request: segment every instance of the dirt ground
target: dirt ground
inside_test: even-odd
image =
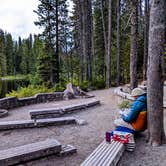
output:
[[[5,149],[38,141],[44,140],[48,138],[54,138],[63,144],[70,144],[74,145],[78,149],[76,154],[64,157],[57,157],[54,155],[37,160],[29,162],[21,165],[24,166],[79,166],[92,151],[101,143],[104,138],[105,132],[114,129],[113,120],[119,116],[117,110],[118,109],[117,104],[123,101],[113,93],[114,88],[107,90],[94,91],[90,93],[96,96],[95,98],[101,100],[101,106],[97,106],[89,109],[72,114],[67,115],[81,119],[86,120],[87,124],[82,126],[76,125],[68,125],[55,127],[55,126],[41,128],[27,129],[23,129],[3,131],[0,132],[0,150]],[[166,166],[166,145],[159,147],[152,147],[147,144],[145,140],[145,132],[136,138],[136,148],[134,152],[125,152],[123,156],[118,165],[121,166]],[[49,103],[39,104],[22,107],[15,109],[11,110],[9,116],[5,118],[0,119],[2,121],[14,120],[25,119],[30,119],[28,111],[34,109],[41,108],[58,107],[71,104],[84,102],[87,100],[93,100],[91,99],[76,99],[74,100],[53,102]],[[163,115],[166,117],[166,110]],[[166,128],[166,119],[165,121],[165,130]]]

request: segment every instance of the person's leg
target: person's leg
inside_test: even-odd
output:
[[[124,120],[120,118],[115,120],[114,119],[114,124],[117,126],[121,126],[126,127],[130,129],[134,129],[133,128],[131,124],[124,121]]]

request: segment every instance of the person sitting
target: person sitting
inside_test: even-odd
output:
[[[120,119],[116,119],[114,122],[114,123],[116,126],[120,126],[125,127],[131,129],[135,131],[142,131],[146,129],[147,117],[147,100],[146,93],[143,89],[139,88],[136,88],[132,90],[131,95],[133,97],[136,99],[131,106],[131,108],[125,111],[120,111],[121,117]]]

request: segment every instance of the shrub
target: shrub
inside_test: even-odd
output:
[[[98,80],[96,80],[92,82],[92,87],[95,89],[104,89],[105,87],[105,81],[102,79]]]
[[[37,74],[33,75],[30,74],[28,75],[29,79],[31,85],[41,85],[42,84],[42,80]]]
[[[131,102],[127,100],[124,100],[122,103],[118,104],[118,107],[121,109],[126,108],[130,108],[131,106]]]
[[[79,85],[82,90],[87,91],[89,87],[89,85],[88,81],[84,81]]]
[[[54,91],[64,91],[66,88],[66,86],[62,84],[58,83],[59,84],[55,84],[55,86],[53,88]]]
[[[42,93],[51,92],[54,90],[50,88],[50,89],[44,86],[38,86],[30,85],[27,87],[22,87],[16,91],[12,90],[13,91],[7,94],[6,93],[6,97],[9,97],[14,96],[18,98],[28,97],[33,96],[38,93]]]

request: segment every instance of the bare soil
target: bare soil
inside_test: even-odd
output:
[[[12,130],[4,131],[0,131],[0,150],[7,149],[13,147],[30,143],[47,139],[48,138],[54,138],[63,144],[70,144],[74,145],[78,149],[76,154],[63,157],[57,157],[54,155],[22,164],[22,166],[79,166],[85,159],[102,141],[104,137],[106,131],[110,131],[114,129],[113,120],[119,116],[117,111],[118,107],[117,105],[123,100],[116,96],[113,92],[113,88],[109,89],[90,92],[96,96],[95,98],[101,100],[101,106],[97,106],[90,109],[67,115],[68,116],[73,116],[87,121],[87,124],[82,126],[76,125],[54,126],[41,128],[25,129]],[[134,152],[125,152],[122,158],[119,163],[119,166],[146,166],[166,166],[166,145],[159,147],[151,147],[146,143],[145,138],[146,133],[142,133],[141,135],[137,136],[136,141],[136,148]],[[14,120],[25,119],[30,119],[28,111],[33,109],[55,107],[59,107],[72,104],[84,102],[88,101],[93,99],[77,99],[73,100],[46,103],[26,106],[15,109],[9,111],[9,116],[0,119],[2,121]],[[163,115],[166,117],[166,110]],[[166,122],[165,124],[165,130],[166,128]]]

